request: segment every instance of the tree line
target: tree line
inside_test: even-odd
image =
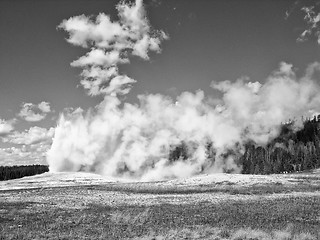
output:
[[[240,146],[236,146],[235,149],[231,149],[227,151],[219,157],[227,161],[231,157],[238,166],[238,167],[242,168],[242,173],[247,174],[267,174],[291,172],[309,170],[320,167],[320,115],[311,119],[304,119],[302,128],[296,132],[293,129],[295,122],[291,121],[281,125],[281,128],[279,136],[265,146],[259,146],[252,142],[247,142],[244,147],[244,151],[239,151]],[[190,156],[190,144],[183,142],[177,146],[172,146],[169,156],[169,161],[174,162],[178,160],[187,160]],[[204,165],[202,170],[204,170],[212,165],[216,159],[216,152],[211,142],[208,142],[207,147],[207,161]],[[233,168],[226,168],[224,172],[233,172]]]
[[[280,135],[265,147],[257,146],[251,143],[246,144],[245,153],[241,156],[240,161],[243,167],[242,173],[255,174],[265,174],[289,172],[301,171],[314,169],[320,167],[320,115],[312,119],[308,119],[304,121],[302,129],[296,132],[291,129],[294,124],[294,121],[282,125]]]
[[[50,171],[49,170],[48,166],[44,165],[24,165],[22,166],[0,166],[0,181],[13,179],[20,178],[27,176],[30,176],[43,173],[46,172]]]

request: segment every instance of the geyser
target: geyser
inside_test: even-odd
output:
[[[291,118],[310,115],[314,111],[318,111],[320,104],[319,86],[314,79],[315,72],[320,70],[320,63],[311,64],[303,77],[297,77],[291,64],[281,62],[278,70],[274,71],[263,84],[258,82],[250,82],[246,79],[239,79],[235,82],[225,81],[212,83],[211,87],[224,93],[219,104],[215,104],[200,89],[194,93],[184,92],[175,99],[159,94],[139,95],[139,104],[121,103],[119,96],[127,94],[135,80],[119,73],[118,65],[129,63],[129,56],[134,55],[149,60],[148,51],[161,52],[160,43],[169,37],[162,31],[152,29],[147,19],[142,1],[137,0],[132,4],[119,3],[117,7],[119,14],[119,21],[111,21],[110,17],[102,13],[94,19],[81,15],[64,20],[58,27],[69,34],[67,41],[72,44],[89,49],[88,53],[71,63],[72,66],[83,68],[81,84],[87,91],[89,95],[101,95],[105,98],[99,105],[87,112],[79,111],[61,115],[56,128],[52,146],[47,155],[50,171],[93,171],[104,175],[149,180],[153,180],[191,176],[203,172],[241,172],[241,167],[236,161],[238,156],[243,153],[245,142],[252,141],[260,145],[265,145],[279,134],[280,123]],[[299,120],[294,127],[299,127]]]

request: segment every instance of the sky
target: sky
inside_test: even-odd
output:
[[[152,29],[162,30],[164,35],[161,41],[161,51],[149,51],[149,59],[137,56],[130,57],[130,63],[119,64],[119,72],[136,80],[130,92],[121,96],[121,101],[134,104],[139,102],[138,95],[145,94],[162,94],[174,99],[185,91],[194,93],[200,89],[208,96],[217,99],[222,96],[221,90],[210,87],[213,81],[217,83],[227,80],[234,82],[240,78],[246,78],[253,82],[258,81],[263,84],[271,73],[275,71],[281,62],[291,63],[297,76],[303,76],[308,65],[320,60],[320,48],[315,35],[311,35],[306,41],[296,41],[309,25],[304,19],[306,13],[301,8],[308,5],[308,1],[274,0],[267,1],[241,0],[149,0],[145,0],[144,6],[149,23]],[[67,42],[68,30],[60,25],[64,20],[84,14],[93,18],[100,13],[110,15],[111,20],[118,21],[116,6],[119,1],[107,0],[14,0],[1,0],[0,6],[0,165],[39,164],[46,164],[46,152],[51,147],[53,135],[61,114],[70,112],[80,107],[85,112],[103,102],[104,95],[90,96],[80,83],[81,67],[73,67],[69,64],[84,55],[88,50]]]

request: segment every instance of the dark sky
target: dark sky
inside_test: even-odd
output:
[[[162,44],[162,54],[151,54],[149,62],[134,57],[130,64],[122,65],[120,69],[129,76],[138,80],[127,97],[127,101],[136,103],[138,94],[149,93],[161,93],[174,97],[185,91],[195,91],[202,88],[208,96],[218,94],[210,88],[210,81],[234,80],[243,76],[247,76],[254,81],[263,81],[278,65],[282,61],[292,63],[301,75],[308,64],[320,60],[320,48],[313,39],[298,44],[296,39],[305,28],[303,14],[299,9],[309,1],[300,1],[296,4],[290,0],[166,0],[161,1],[145,1],[148,17],[152,26],[156,29],[163,29],[171,38]],[[89,97],[82,87],[78,86],[80,69],[70,67],[70,63],[85,53],[84,49],[73,46],[66,42],[66,33],[56,29],[62,20],[77,15],[96,15],[101,12],[111,15],[111,19],[117,19],[115,7],[118,1],[104,0],[0,0],[0,119],[16,119],[15,129],[21,131],[31,126],[54,127],[59,113],[68,107],[81,107],[86,110],[100,102],[100,97]],[[27,122],[16,116],[23,102],[37,104],[43,101],[49,102],[52,110],[44,120],[36,122]],[[292,11],[291,15],[286,19],[285,11]]]

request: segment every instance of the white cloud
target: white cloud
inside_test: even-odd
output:
[[[44,113],[48,113],[51,112],[50,104],[48,102],[42,101],[42,102],[38,104],[38,108]]]
[[[43,164],[47,164],[45,159],[46,153],[50,147],[50,145],[40,143],[35,145],[29,146],[24,145],[20,146],[15,146],[4,148],[0,148],[0,153],[1,165],[7,166],[14,165],[22,165]]]
[[[146,34],[143,38],[137,41],[133,48],[133,54],[139,56],[144,59],[148,60],[149,58],[148,54],[148,49],[150,46],[150,39]]]
[[[72,62],[71,65],[76,67],[97,66],[103,66],[107,68],[118,63],[122,62],[126,62],[128,60],[120,58],[120,54],[118,51],[114,51],[106,52],[104,50],[100,49],[92,49],[91,51],[86,54],[86,55],[81,57],[77,60]]]
[[[80,83],[84,88],[88,90],[89,95],[97,95],[101,94],[112,95],[125,94],[129,92],[131,88],[130,85],[135,81],[124,75],[119,75],[118,69],[118,65],[129,62],[128,58],[130,54],[140,57],[146,60],[149,59],[149,51],[160,52],[160,43],[169,37],[162,31],[156,31],[152,29],[147,19],[142,0],[137,0],[131,4],[127,4],[123,1],[118,4],[117,7],[119,17],[119,21],[112,21],[108,15],[101,13],[94,19],[83,15],[72,17],[64,21],[57,27],[69,33],[68,42],[72,44],[86,48],[91,48],[91,50],[81,57],[71,63],[72,66],[84,68],[81,74],[83,78]]]
[[[35,122],[43,120],[47,115],[47,114],[51,112],[50,104],[48,102],[44,102],[44,101],[38,104],[28,103],[23,103],[21,107],[21,109],[18,115],[20,117],[29,122]]]
[[[3,136],[5,136],[9,134],[14,128],[13,123],[14,125],[15,120],[14,119],[7,121],[3,119],[0,119],[0,137]]]
[[[260,82],[251,82],[247,83],[247,86],[251,89],[253,93],[258,93],[262,85]]]
[[[307,28],[303,31],[297,40],[298,41],[304,41],[308,39],[311,35],[314,35],[317,39],[319,45],[320,43],[320,33],[319,29],[320,19],[320,11],[314,6],[310,6],[308,7],[303,7],[301,10],[305,13],[304,20],[305,20],[307,24]]]
[[[50,129],[43,128],[35,126],[34,126],[29,129],[22,132],[20,132],[16,131],[4,138],[4,142],[7,142],[15,144],[30,145],[35,144],[41,142],[51,142],[54,132],[54,128],[51,127]]]
[[[27,130],[21,132],[15,131],[3,137],[2,140],[12,147],[0,148],[0,158],[3,165],[19,165],[42,164],[47,164],[45,159],[47,151],[51,148],[52,140],[54,133],[54,128],[45,129],[35,126]]]

